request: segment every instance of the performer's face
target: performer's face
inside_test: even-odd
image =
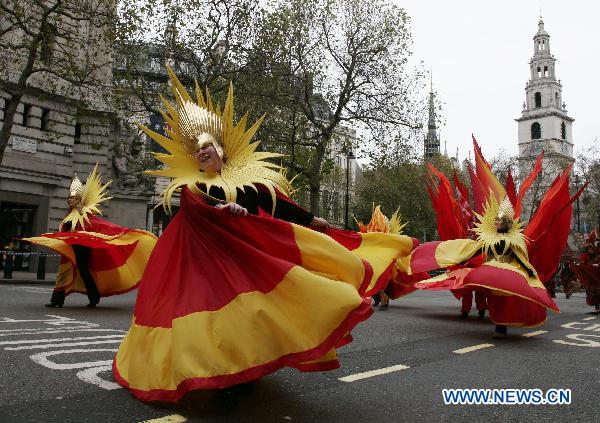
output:
[[[67,200],[67,203],[70,209],[72,209],[76,207],[79,201],[79,199],[75,196],[69,196]]]
[[[194,156],[198,161],[200,170],[207,172],[220,172],[223,165],[223,161],[219,156],[213,144],[211,143],[206,143],[197,150]]]
[[[503,218],[497,217],[495,219],[495,226],[497,231],[507,230],[507,223]]]

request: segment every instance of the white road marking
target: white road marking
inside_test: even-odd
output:
[[[373,377],[390,373],[410,368],[409,366],[401,365],[397,365],[388,367],[369,371],[347,376],[337,379],[344,382],[352,382],[363,379]]]
[[[595,317],[588,317],[581,320],[587,321],[592,320],[594,320],[598,317],[593,316]]]
[[[65,338],[45,339],[28,340],[12,341],[1,341],[0,345],[7,345],[28,344],[34,344],[44,342],[54,342],[71,341],[90,340],[95,339],[118,338],[123,338],[123,335],[102,335],[104,336],[84,337]]]
[[[112,365],[104,365],[106,366],[93,367],[84,369],[80,371],[76,374],[79,379],[83,381],[97,386],[103,389],[108,390],[113,390],[122,388],[120,385],[114,382],[105,380],[99,377],[98,373],[112,370]]]
[[[539,335],[545,333],[549,332],[544,330],[543,330],[540,330],[532,332],[522,334],[523,337],[531,337]]]
[[[121,343],[122,339],[118,339],[114,340],[102,340],[91,342],[81,342],[65,343],[49,344],[31,345],[15,347],[8,347],[4,348],[5,350],[12,351],[24,350],[39,349],[59,348],[66,347],[79,346],[100,344]]]
[[[113,329],[99,329],[87,328],[79,329],[77,327],[73,329],[46,329],[27,329],[28,332],[24,332],[25,329],[22,330],[20,329],[10,333],[0,333],[0,337],[13,336],[28,335],[42,335],[64,333],[89,332],[113,332],[125,334],[127,332],[123,330]]]
[[[146,420],[139,423],[182,423],[187,422],[187,418],[184,417],[180,415],[174,414],[175,415],[171,415],[158,418],[149,420]]]
[[[463,354],[486,348],[493,347],[494,347],[494,344],[486,343],[482,344],[480,344],[468,347],[467,347],[453,351],[455,353],[459,354]]]
[[[580,346],[596,348],[600,348],[600,335],[586,334],[580,334],[577,333],[573,334],[566,335],[566,338],[577,341],[580,341],[576,343],[562,340],[555,340],[552,342],[565,345]],[[597,340],[588,339],[586,338],[597,338]]]
[[[61,354],[82,353],[107,351],[112,352],[118,351],[118,349],[72,349],[68,350],[64,350],[44,352],[35,354],[30,357],[34,362],[48,368],[56,370],[79,369],[103,366],[112,365],[112,360],[102,360],[90,362],[72,363],[57,363],[49,360],[48,357]]]

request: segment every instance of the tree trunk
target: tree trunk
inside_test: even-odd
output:
[[[22,97],[22,94],[16,94],[18,95],[13,95],[7,100],[7,104],[5,108],[3,120],[2,127],[0,131],[0,166],[3,160],[5,150],[7,146],[11,133],[12,127],[16,113],[18,105]]]
[[[319,216],[320,210],[321,181],[322,179],[321,171],[326,149],[325,148],[326,142],[330,140],[327,137],[326,141],[319,142],[315,150],[315,155],[310,167],[310,210],[315,216]]]

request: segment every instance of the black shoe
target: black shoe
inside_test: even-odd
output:
[[[571,294],[566,294],[566,299],[569,299],[571,296]]]
[[[507,327],[502,325],[496,325],[495,330],[493,336],[493,338],[497,339],[501,339],[506,337],[507,333]]]
[[[388,305],[386,304],[382,304],[378,306],[378,308],[379,310],[384,311],[388,310]]]
[[[63,306],[63,304],[56,303],[52,302],[45,304],[45,307],[53,308],[55,307],[62,308]]]
[[[461,313],[458,317],[462,319],[467,319],[469,314],[468,312],[461,312]]]
[[[87,305],[86,306],[86,307],[91,308],[97,307],[95,306],[100,302],[91,302]]]
[[[479,310],[478,313],[478,319],[483,320],[485,317],[485,310]]]

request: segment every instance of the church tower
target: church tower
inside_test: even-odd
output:
[[[562,97],[562,86],[561,81],[556,79],[555,59],[550,50],[550,36],[544,28],[544,23],[540,16],[537,33],[533,36],[533,56],[530,61],[530,78],[525,87],[525,100],[520,117],[516,119],[518,126],[518,138],[520,173],[521,181],[525,178],[532,169],[534,161],[541,151],[544,150],[544,171],[540,179],[538,192],[543,192],[568,163],[573,162],[572,118],[567,113],[566,106]],[[530,212],[524,217],[528,219],[535,208],[535,203],[539,200],[533,192],[530,201]]]
[[[533,38],[534,44],[534,54],[530,62],[530,78],[525,87],[526,96],[521,117],[516,119],[518,123],[518,141],[520,158],[525,159],[529,156],[537,156],[543,148],[546,155],[557,155],[572,159],[573,155],[572,126],[574,119],[568,116],[565,104],[562,97],[562,86],[560,80],[556,80],[555,64],[556,60],[550,51],[550,35],[544,30],[544,22],[540,19],[538,26],[538,31]]]
[[[426,160],[436,155],[440,155],[440,141],[437,132],[434,98],[435,96],[433,91],[432,82],[431,87],[429,95],[429,109],[428,132],[424,140],[424,156]]]

